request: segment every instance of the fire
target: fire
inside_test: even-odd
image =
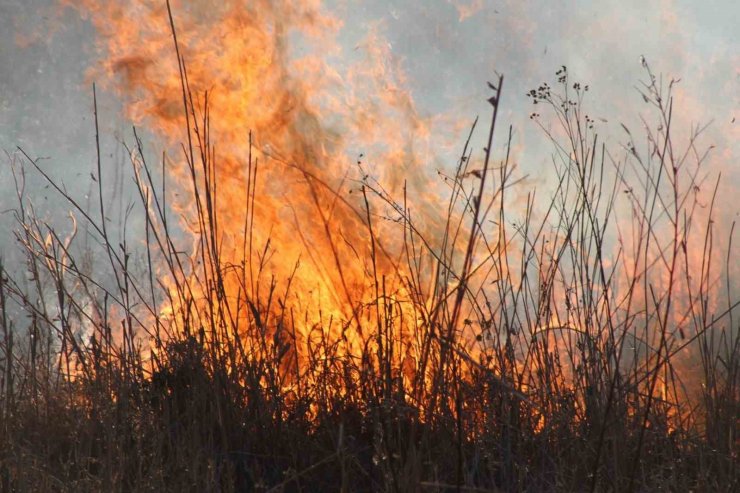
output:
[[[403,238],[391,217],[399,214],[387,205],[377,205],[363,183],[383,183],[382,194],[399,194],[407,189],[419,208],[436,199],[434,189],[421,189],[424,162],[421,156],[429,145],[429,122],[418,115],[403,74],[378,29],[372,30],[348,65],[332,63],[341,50],[335,38],[342,21],[323,10],[318,2],[267,1],[175,2],[147,1],[63,1],[77,9],[97,28],[103,62],[89,74],[125,101],[126,116],[171,147],[163,161],[169,181],[166,201],[176,214],[158,216],[153,196],[159,191],[147,180],[146,149],[132,146],[131,157],[149,209],[150,245],[162,244],[166,230],[180,238],[191,258],[181,260],[167,244],[155,262],[166,295],[151,323],[181,332],[213,327],[205,336],[214,342],[223,337],[248,336],[267,327],[276,349],[291,347],[287,359],[307,359],[316,323],[328,330],[343,352],[357,354],[369,344],[383,346],[361,331],[382,316],[409,321],[420,318],[405,300],[410,299],[401,260]],[[393,335],[405,349],[393,356],[400,368],[420,355],[403,330]],[[300,333],[288,332],[289,318]]]
[[[146,205],[147,246],[156,246],[155,270],[163,295],[149,321],[158,330],[189,334],[218,346],[223,339],[235,340],[243,359],[268,354],[280,363],[284,386],[289,390],[317,366],[331,366],[344,357],[344,393],[365,364],[371,366],[387,388],[401,387],[424,409],[423,395],[440,393],[431,366],[443,369],[450,354],[467,362],[457,375],[468,378],[481,370],[495,375],[493,381],[530,407],[536,430],[544,430],[554,409],[539,409],[533,401],[549,392],[573,397],[567,405],[576,422],[609,406],[622,364],[655,377],[630,376],[624,387],[669,406],[680,400],[673,367],[660,360],[675,356],[682,340],[701,331],[699,307],[709,304],[692,293],[691,267],[707,256],[678,246],[698,233],[675,227],[681,215],[674,213],[674,243],[661,237],[671,224],[644,224],[646,201],[631,194],[613,200],[614,209],[632,216],[631,229],[617,228],[612,258],[605,258],[609,245],[594,243],[599,205],[573,219],[551,213],[532,242],[527,222],[534,216],[532,199],[508,191],[511,167],[508,155],[491,173],[494,184],[477,195],[459,184],[487,177],[464,150],[460,175],[438,184],[429,178],[433,120],[419,115],[401,69],[377,25],[352,54],[345,54],[337,38],[343,22],[314,1],[224,1],[162,2],[158,0],[63,0],[89,18],[97,30],[103,62],[89,74],[124,101],[126,116],[168,144],[161,171],[168,188],[150,176],[155,168],[140,137],[130,149],[139,190]],[[591,183],[580,192],[563,192],[568,201],[599,204],[602,196],[583,198],[602,184]],[[509,222],[503,209],[511,201],[524,205],[526,227]],[[569,165],[593,163],[597,148],[563,153]],[[479,208],[488,231],[466,222]],[[702,267],[699,292],[716,281]],[[481,6],[474,2],[459,8],[461,19]],[[447,210],[439,205],[449,188],[454,193]],[[678,187],[683,202],[693,192]]]

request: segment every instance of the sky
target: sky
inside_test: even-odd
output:
[[[545,179],[551,149],[528,117],[533,108],[525,93],[545,81],[554,83],[556,69],[565,64],[573,78],[591,86],[589,105],[607,144],[617,148],[626,142],[621,123],[635,129],[647,110],[636,88],[646,75],[640,61],[643,55],[655,73],[681,80],[676,93],[677,132],[698,124],[710,124],[701,143],[716,146],[708,164],[713,172],[721,172],[724,193],[740,190],[740,149],[736,119],[740,104],[740,43],[735,24],[740,15],[740,3],[732,0],[588,1],[471,0],[383,1],[334,0],[322,6],[342,21],[336,41],[348,60],[371,31],[379,34],[372,41],[380,44],[404,74],[404,82],[420,117],[467,123],[488,113],[486,82],[499,73],[506,75],[502,106],[504,122],[513,126],[520,167],[531,176],[530,187]],[[49,0],[0,0],[0,148],[8,154],[0,157],[0,212],[14,207],[14,186],[7,164],[20,146],[32,156],[44,157],[43,166],[75,195],[89,197],[91,183],[86,178],[95,165],[91,88],[96,68],[105,57],[91,19]],[[129,137],[131,124],[116,92],[101,91],[99,105],[103,149],[108,158],[106,166],[121,166],[124,160],[120,142]],[[28,194],[36,200],[42,213],[56,214],[56,203],[34,177],[29,178]],[[729,220],[737,218],[740,207],[727,200],[720,211]],[[0,234],[8,236],[8,213],[0,217]],[[125,194],[119,182],[109,181],[112,195]],[[440,167],[450,158],[441,151]]]

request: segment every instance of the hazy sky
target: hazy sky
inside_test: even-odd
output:
[[[733,121],[740,105],[740,42],[735,24],[740,17],[740,2],[729,0],[598,1],[456,0],[400,1],[347,1],[330,2],[326,8],[338,12],[344,23],[338,39],[350,49],[369,29],[378,29],[408,77],[408,87],[422,116],[443,113],[471,119],[488,108],[482,103],[488,95],[485,84],[496,70],[507,76],[502,106],[507,123],[513,124],[519,142],[526,151],[520,155],[525,168],[535,169],[548,158],[540,134],[527,118],[532,109],[524,93],[544,81],[554,82],[554,71],[565,64],[574,78],[591,85],[593,115],[609,121],[599,123],[601,133],[612,146],[625,141],[619,122],[638,125],[641,112],[648,111],[635,88],[645,75],[639,61],[645,55],[655,72],[682,79],[677,96],[677,122],[686,125],[713,122],[703,142],[718,146],[710,165],[722,172],[728,189],[740,190],[738,127]],[[86,74],[102,55],[96,50],[95,30],[72,9],[58,10],[50,0],[0,0],[0,148],[12,153],[19,144],[32,155],[49,157],[44,166],[63,179],[73,192],[84,194],[89,181],[82,180],[94,166],[94,145],[91,115],[91,89]],[[106,153],[116,154],[116,141],[129,130],[112,95],[103,94],[100,105]],[[5,161],[0,168],[0,211],[12,206],[12,186]],[[728,203],[724,214],[736,216],[740,207]],[[43,194],[43,190],[32,188],[31,194]]]

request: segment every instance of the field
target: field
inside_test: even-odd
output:
[[[440,172],[434,194],[419,197],[408,176],[390,185],[371,171],[372,151],[357,157],[346,174],[331,174],[310,160],[322,158],[320,143],[281,129],[281,147],[268,152],[251,133],[243,136],[242,153],[213,144],[223,133],[227,112],[191,81],[189,60],[178,41],[177,23],[170,10],[170,53],[177,67],[166,97],[177,103],[175,154],[148,148],[141,129],[133,128],[125,146],[137,201],[123,208],[121,224],[113,225],[104,187],[108,167],[100,146],[97,89],[93,89],[97,162],[90,178],[91,200],[74,196],[24,147],[8,154],[5,168],[18,190],[11,206],[21,267],[0,263],[0,490],[5,491],[391,491],[395,492],[572,491],[737,491],[740,487],[740,329],[740,286],[731,275],[738,257],[733,224],[717,224],[719,177],[706,170],[701,126],[676,135],[673,90],[677,82],[654,74],[647,64],[638,88],[651,114],[640,130],[624,128],[625,146],[606,146],[588,112],[589,86],[575,81],[565,66],[530,94],[533,122],[552,149],[553,184],[548,190],[527,190],[512,157],[512,130],[499,114],[508,97],[505,74],[489,82],[490,92],[451,173]],[[38,214],[26,188],[31,175],[66,203],[56,222]],[[304,209],[279,214],[281,196],[270,190],[276,180],[293,183]],[[295,220],[287,234],[272,225]]]

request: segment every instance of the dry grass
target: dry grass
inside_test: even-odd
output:
[[[557,131],[541,126],[553,143],[557,182],[550,195],[530,193],[522,209],[510,205],[518,181],[508,157],[494,159],[492,146],[503,77],[493,86],[492,117],[483,169],[470,169],[473,151],[467,144],[449,184],[446,225],[436,238],[425,238],[406,206],[368,176],[361,185],[361,214],[371,242],[370,292],[347,320],[311,320],[289,305],[290,279],[270,280],[259,254],[267,245],[252,245],[255,163],[248,159],[243,262],[226,262],[219,246],[215,156],[208,140],[208,111],[197,111],[184,78],[183,97],[188,139],[183,149],[190,170],[197,251],[184,251],[167,202],[166,173],[149,164],[139,136],[130,150],[139,203],[145,248],[131,248],[126,223],[113,233],[106,227],[102,162],[97,163],[98,206],[87,211],[23,151],[10,158],[17,185],[17,240],[27,259],[23,274],[12,277],[0,263],[0,424],[0,485],[9,491],[737,491],[740,345],[733,280],[724,278],[733,257],[716,257],[733,234],[712,229],[713,201],[699,218],[695,188],[702,185],[705,155],[697,151],[698,131],[682,149],[673,138],[671,85],[662,86],[650,72],[643,91],[659,123],[619,152],[604,149],[582,104],[587,88],[572,83],[563,67],[554,90],[545,84],[531,93],[537,111],[549,111],[561,125]],[[74,233],[55,230],[37,216],[24,191],[26,168],[40,174],[67,200],[77,220]],[[382,272],[383,247],[374,232],[380,208],[393,211],[403,245],[402,260],[389,275]],[[691,374],[681,370],[681,355],[692,348],[699,357]],[[348,356],[347,333],[361,333],[363,351]],[[701,392],[688,402],[682,376],[699,380]],[[160,317],[163,306],[175,307],[175,323]]]

